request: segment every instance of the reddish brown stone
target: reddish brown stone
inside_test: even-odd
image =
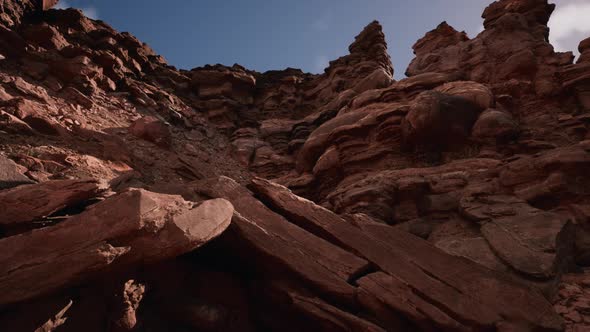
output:
[[[0,207],[3,212],[3,216],[0,220],[0,224],[5,225],[37,221],[67,207],[71,207],[98,196],[100,192],[100,188],[99,183],[95,180],[63,180],[61,181],[53,181],[37,184],[25,185],[0,192]]]
[[[362,224],[359,230],[331,212],[294,195],[286,188],[261,179],[254,179],[253,188],[266,202],[286,216],[292,221],[330,241],[357,253],[391,276],[391,280],[396,280],[405,292],[411,293],[411,289],[428,290],[420,292],[422,304],[415,300],[413,304],[408,305],[405,301],[394,300],[389,303],[393,310],[407,311],[406,305],[414,307],[426,317],[421,319],[414,315],[416,324],[425,324],[432,327],[445,328],[461,326],[461,329],[492,327],[498,324],[519,325],[525,320],[529,324],[543,326],[550,329],[559,330],[560,322],[556,315],[535,314],[541,312],[552,312],[548,302],[539,295],[532,294],[525,288],[513,283],[503,275],[492,272],[468,261],[445,254],[424,241],[385,225],[373,223]],[[453,320],[445,315],[440,316],[440,311],[452,312]],[[429,311],[437,313],[426,314]],[[531,320],[531,314],[536,317]]]
[[[406,70],[408,77],[395,82],[382,26],[372,21],[353,40],[346,55],[331,62],[322,74],[309,74],[293,68],[261,73],[238,66],[207,66],[188,71],[176,69],[130,33],[120,33],[102,21],[88,19],[79,9],[48,10],[56,1],[0,0],[0,152],[24,167],[8,164],[8,177],[24,181],[23,175],[38,182],[86,178],[113,179],[107,198],[132,186],[178,195],[199,202],[208,197],[227,197],[239,206],[227,233],[202,251],[176,259],[166,253],[167,262],[156,273],[134,268],[145,261],[131,251],[99,271],[84,270],[80,279],[65,277],[58,282],[64,294],[31,293],[29,302],[3,307],[2,324],[10,330],[35,330],[75,298],[60,331],[112,329],[236,331],[369,330],[530,330],[537,327],[559,331],[558,322],[536,290],[550,297],[575,256],[577,264],[588,265],[587,207],[589,203],[588,158],[590,150],[590,79],[588,39],[580,42],[580,57],[575,65],[572,52],[557,52],[548,42],[548,18],[555,7],[546,0],[497,0],[485,9],[484,30],[471,38],[444,22],[414,45],[415,58]],[[62,231],[64,245],[78,239],[96,245],[85,233],[70,237],[62,229],[71,221],[89,217],[104,198],[67,201],[65,209],[55,212],[49,198],[68,194],[54,188],[43,198],[27,193],[12,205],[24,219],[1,227],[5,241],[44,235],[42,243],[57,246],[48,234]],[[4,294],[30,290],[32,284],[51,292],[47,282],[71,272],[73,267],[105,263],[92,253],[56,268],[66,258],[46,247],[55,264],[47,266],[41,281],[24,276],[18,285],[0,282]],[[131,235],[106,240],[114,248],[131,246],[145,254],[166,252],[183,240],[161,230],[152,235],[143,227]],[[253,175],[278,181],[311,201],[297,199],[284,212],[259,193],[251,193],[235,183],[247,184]],[[562,288],[557,309],[566,320],[567,331],[583,328],[589,320],[584,287]],[[103,228],[90,227],[98,238],[127,223],[119,218],[129,207],[115,207],[101,215]],[[34,244],[14,255],[15,265],[30,263],[23,255],[40,251]],[[346,215],[348,222],[321,207]],[[524,289],[511,281],[532,286]],[[135,280],[124,292],[125,282]]]
[[[47,10],[51,8],[56,5],[59,1],[60,0],[42,0],[42,6],[43,10]]]
[[[149,117],[144,117],[133,122],[129,129],[129,132],[139,138],[147,140],[155,144],[164,147],[168,147],[171,143],[171,134],[170,130],[169,125],[154,117],[148,116]]]
[[[151,193],[143,190],[130,190],[93,206],[83,213],[57,225],[6,238],[0,240],[2,271],[0,279],[0,305],[4,305],[30,299],[71,284],[116,265],[127,266],[172,258],[193,250],[221,234],[229,225],[234,210],[229,202],[221,199],[205,201],[196,206],[183,200],[181,197]]]
[[[30,184],[35,183],[23,174],[26,170],[18,165],[12,160],[0,155],[0,190],[7,189],[21,185],[26,184]]]
[[[343,250],[291,223],[279,215],[274,213],[253,197],[252,193],[229,178],[222,177],[218,179],[194,183],[194,187],[196,191],[212,197],[218,197],[227,199],[232,202],[238,213],[234,218],[234,222],[239,232],[239,236],[256,248],[256,250],[276,263],[278,262],[303,279],[321,292],[344,302],[352,301],[354,289],[346,282],[354,276],[367,268],[367,261]]]

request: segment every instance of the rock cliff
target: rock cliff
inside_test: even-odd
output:
[[[293,68],[261,73],[239,66],[212,65],[181,71],[129,33],[116,31],[105,22],[92,20],[76,9],[50,9],[57,1],[0,1],[0,329],[4,331],[538,331],[583,331],[590,327],[590,227],[590,38],[580,42],[580,58],[574,63],[574,54],[555,52],[549,41],[547,22],[555,7],[546,0],[498,0],[484,9],[484,31],[472,39],[443,22],[413,45],[415,57],[406,71],[407,78],[396,81],[381,24],[372,21],[350,44],[349,54],[331,62],[322,74],[309,74]]]

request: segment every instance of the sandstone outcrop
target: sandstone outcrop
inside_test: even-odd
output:
[[[76,9],[50,10],[56,1],[0,1],[0,331],[230,331],[582,331],[588,328],[588,279],[584,272],[590,265],[590,52],[588,38],[579,44],[580,58],[574,63],[573,54],[555,52],[548,40],[547,22],[555,7],[546,0],[496,0],[483,13],[485,31],[471,38],[444,22],[414,44],[414,58],[402,79],[396,80],[380,23],[367,24],[350,45],[348,54],[331,62],[322,74],[311,74],[292,68],[261,73],[236,65],[212,65],[180,71],[131,34],[118,32],[105,22],[92,20]]]

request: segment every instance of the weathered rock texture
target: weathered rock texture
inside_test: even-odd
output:
[[[130,33],[119,33],[105,23],[87,18],[78,9],[53,10],[56,1],[0,1],[0,330],[5,331],[504,331],[583,331],[590,327],[587,274],[572,274],[590,268],[590,40],[581,41],[577,63],[571,53],[556,53],[548,41],[547,21],[555,7],[546,0],[498,0],[484,10],[484,31],[472,39],[444,22],[414,44],[415,58],[406,70],[407,77],[396,82],[381,24],[372,21],[351,43],[348,54],[330,63],[322,75],[309,74],[293,68],[262,73],[235,66],[214,65],[178,71]]]

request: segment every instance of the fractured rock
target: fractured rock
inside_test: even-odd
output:
[[[21,185],[35,183],[22,173],[24,173],[23,167],[21,167],[12,160],[0,155],[0,190],[9,189]]]
[[[574,230],[571,221],[557,214],[536,209],[514,196],[492,196],[464,197],[460,202],[462,214],[470,219],[481,223],[481,230],[484,237],[496,255],[504,262],[517,271],[535,279],[546,280],[558,276],[569,268],[573,261]]]
[[[322,294],[343,303],[352,303],[354,295],[354,288],[347,282],[368,267],[367,261],[336,246],[311,233],[291,223],[281,216],[271,211],[259,201],[253,197],[253,194],[229,178],[222,177],[217,179],[195,183],[195,190],[211,197],[220,197],[229,200],[234,206],[237,212],[233,219],[237,238],[242,241],[246,241],[255,251],[249,254],[257,253],[254,259],[267,269],[278,266],[282,266],[301,279]],[[242,249],[242,254],[247,255],[246,251]]]
[[[553,314],[547,301],[538,294],[531,293],[528,289],[513,283],[501,274],[495,273],[469,261],[449,255],[435,248],[427,242],[383,224],[371,223],[361,224],[360,230],[331,212],[293,194],[286,188],[261,179],[254,179],[252,186],[257,194],[265,201],[292,221],[332,242],[359,254],[374,264],[385,273],[380,274],[385,280],[376,281],[378,287],[368,291],[376,296],[368,303],[373,303],[383,296],[382,289],[402,289],[393,293],[395,297],[401,294],[416,296],[416,300],[409,302],[396,300],[386,301],[390,310],[404,313],[418,325],[454,330],[483,329],[499,325],[518,326],[524,322],[529,326],[543,326],[548,329],[560,330],[560,320]],[[416,310],[420,314],[411,314],[409,310]],[[395,286],[389,284],[386,280],[391,280]],[[417,294],[411,290],[423,290]],[[537,318],[529,320],[533,315]],[[377,310],[371,312],[383,312]]]
[[[204,201],[198,207],[185,201],[181,197],[153,193],[134,189],[108,199],[91,207],[86,211],[57,225],[6,238],[0,240],[0,270],[1,306],[26,300],[75,283],[94,274],[114,266],[125,266],[148,263],[175,257],[198,248],[222,233],[230,224],[233,208],[230,203],[222,199]]]
[[[101,190],[98,181],[94,180],[56,180],[37,184],[25,185],[8,190],[0,191],[0,210],[3,212],[0,221],[0,225],[6,225],[31,222],[50,215],[65,208],[74,206],[90,199],[98,196]]]

